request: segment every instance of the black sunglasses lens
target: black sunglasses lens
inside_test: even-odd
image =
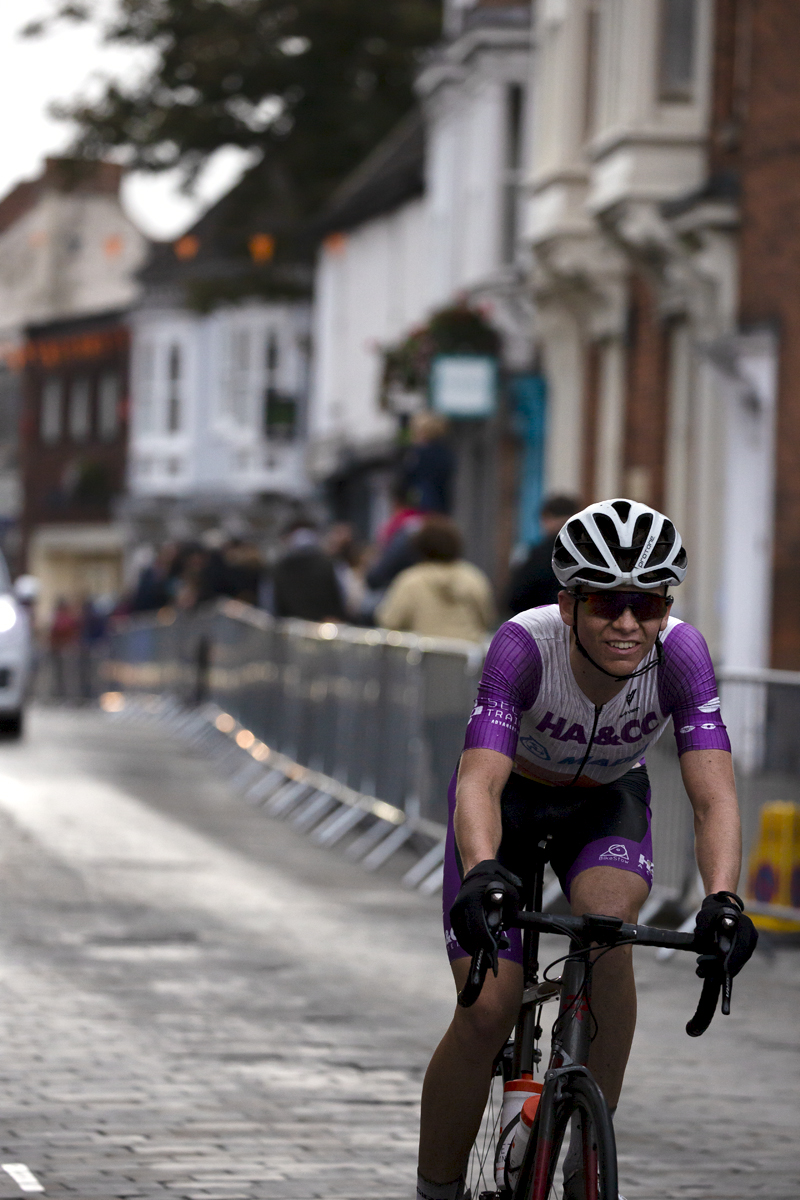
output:
[[[662,596],[642,593],[606,592],[595,592],[584,595],[589,615],[609,620],[617,620],[627,608],[630,608],[635,618],[641,621],[663,618],[669,608],[667,599]]]

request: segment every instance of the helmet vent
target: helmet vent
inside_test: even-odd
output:
[[[674,581],[674,571],[669,568],[663,567],[641,574],[639,577],[640,583],[645,586],[660,583],[668,583]]]
[[[587,562],[599,567],[608,566],[583,523],[579,521],[571,521],[568,527],[569,534],[577,550]]]
[[[612,506],[618,514],[623,523],[627,522],[630,512],[631,504],[627,501],[623,500],[619,500],[612,503]]]
[[[580,573],[580,578],[588,582],[594,582],[608,586],[616,583],[615,576],[607,571],[596,570],[591,568],[585,568]]]
[[[653,524],[653,517],[651,513],[646,513],[639,516],[636,521],[631,542],[632,547],[640,549],[645,545]]]
[[[578,561],[563,545],[559,540],[556,544],[553,555],[553,559],[559,567],[573,567],[578,565]]]

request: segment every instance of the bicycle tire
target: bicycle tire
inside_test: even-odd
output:
[[[576,1112],[580,1113],[589,1134],[583,1144],[592,1146],[594,1157],[588,1168],[591,1176],[596,1171],[597,1185],[595,1198],[589,1192],[590,1200],[618,1200],[618,1179],[615,1137],[610,1112],[598,1085],[586,1069],[578,1067],[559,1072],[558,1082],[552,1077],[546,1084],[531,1136],[531,1142],[514,1191],[514,1200],[548,1200],[552,1197],[561,1149],[572,1117]],[[557,1088],[561,1093],[561,1098],[556,1098]]]

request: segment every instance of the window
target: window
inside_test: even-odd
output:
[[[142,433],[153,433],[155,424],[154,401],[154,379],[155,357],[153,344],[145,343],[137,347],[135,362],[133,401],[133,415],[138,431]]]
[[[264,396],[264,433],[270,439],[281,441],[289,441],[294,438],[296,430],[297,406],[295,397],[281,392],[278,387],[278,373],[280,365],[280,347],[276,330],[270,330],[267,336],[265,350],[266,386]]]
[[[503,215],[502,248],[503,262],[509,263],[515,260],[518,232],[519,194],[524,108],[524,89],[519,83],[509,84],[506,90],[505,113],[505,175],[503,187]]]
[[[233,331],[231,349],[232,353],[231,400],[233,419],[243,426],[248,423],[249,409],[251,355],[251,338],[249,329],[238,329]]]
[[[86,442],[90,436],[91,422],[90,402],[91,404],[90,383],[89,377],[79,377],[72,380],[69,397],[68,425],[70,438],[76,442]]]
[[[119,408],[121,395],[120,376],[115,372],[105,374],[100,378],[98,393],[98,432],[102,441],[112,442],[116,437],[119,430]]]
[[[182,366],[181,347],[177,344],[173,344],[169,347],[168,358],[167,426],[168,432],[173,433],[180,431],[181,421],[181,406],[180,389]]]
[[[694,97],[695,54],[697,14],[696,0],[661,0],[660,20],[659,73],[659,100],[670,102],[691,102]]]
[[[42,390],[40,414],[40,436],[42,441],[47,444],[55,444],[61,439],[62,433],[63,411],[63,386],[62,379],[52,376],[45,379]]]

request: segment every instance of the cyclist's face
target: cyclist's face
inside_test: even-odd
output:
[[[585,603],[578,602],[578,629],[581,642],[591,657],[602,667],[613,674],[626,675],[636,670],[653,647],[658,633],[666,629],[668,612],[664,617],[638,621],[628,606],[617,619],[611,620],[590,614]],[[574,624],[575,598],[565,591],[560,591],[559,603],[562,619],[571,628]],[[608,590],[626,592],[637,592],[646,590],[626,585]],[[666,595],[665,587],[659,590]]]

